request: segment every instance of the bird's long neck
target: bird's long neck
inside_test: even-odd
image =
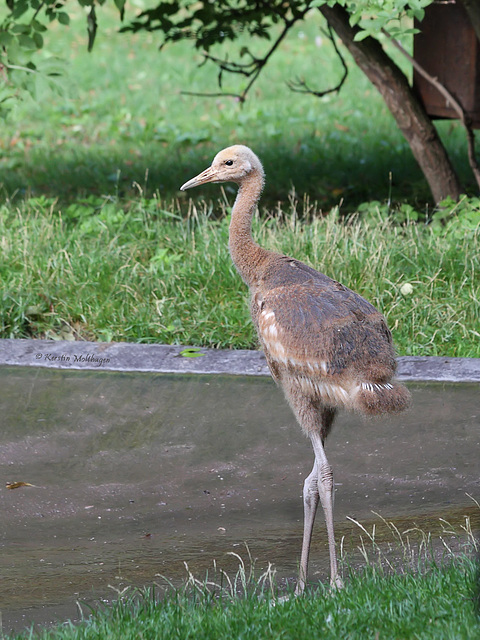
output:
[[[259,268],[268,256],[270,252],[262,248],[254,242],[251,231],[252,217],[264,186],[264,177],[262,171],[254,171],[240,183],[238,193],[232,211],[229,232],[229,247],[231,256],[237,270],[246,284],[250,286],[255,284],[259,274]]]

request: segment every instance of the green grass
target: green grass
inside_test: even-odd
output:
[[[216,185],[194,192],[194,204],[177,187],[205,167],[218,149],[238,141],[251,145],[263,159],[268,176],[261,219],[254,224],[259,242],[304,260],[367,297],[387,315],[400,354],[479,356],[478,223],[480,205],[475,201],[463,208],[462,217],[443,226],[404,223],[414,217],[410,205],[388,206],[382,202],[407,199],[424,216],[428,193],[409,150],[376,92],[353,64],[341,96],[313,97],[289,92],[283,82],[300,75],[325,88],[335,82],[342,70],[327,39],[321,39],[316,13],[290,35],[243,107],[230,98],[205,99],[181,94],[181,90],[216,91],[216,75],[207,66],[198,68],[201,57],[186,42],[158,52],[154,34],[120,35],[113,14],[102,12],[97,44],[92,55],[86,51],[83,19],[73,20],[70,27],[55,26],[46,36],[44,56],[67,55],[64,94],[51,93],[39,80],[33,100],[15,104],[0,135],[0,191],[6,198],[0,212],[0,336],[176,343],[239,348],[257,345],[247,311],[246,294],[227,254],[227,202],[233,202],[234,188],[226,184],[221,201],[207,202],[220,196]],[[438,125],[460,171],[467,180],[464,137],[457,123]],[[341,200],[341,214],[361,209],[360,217],[346,224],[324,213]],[[412,295],[402,295],[400,290],[405,281],[413,285]],[[225,90],[239,90],[238,79],[228,79]],[[372,197],[377,203],[359,205]]]
[[[0,233],[2,248],[0,256],[0,335],[4,338],[34,337],[188,344],[215,347],[250,348],[257,345],[248,310],[247,293],[228,255],[228,207],[224,204],[196,206],[193,202],[182,215],[179,207],[139,196],[127,203],[110,198],[81,201],[63,208],[44,198],[25,200],[17,208],[9,203],[0,208]],[[289,254],[309,263],[362,294],[386,314],[400,355],[479,356],[479,279],[480,243],[478,221],[453,217],[445,226],[410,223],[400,225],[370,210],[346,223],[334,213],[322,218],[312,205],[293,201],[290,210],[267,211],[254,221],[254,233],[261,245]],[[407,282],[413,286],[412,294],[404,295],[400,289]],[[468,212],[478,218],[478,210]]]
[[[344,209],[350,211],[365,200],[405,199],[422,207],[430,198],[428,189],[406,143],[377,92],[351,61],[349,77],[341,94],[317,98],[289,91],[285,82],[303,76],[314,88],[325,89],[337,83],[342,70],[329,41],[320,33],[320,20],[314,12],[282,45],[244,106],[230,98],[198,98],[180,92],[218,92],[216,68],[208,65],[198,68],[202,56],[188,43],[173,44],[160,53],[155,34],[117,34],[118,20],[103,8],[98,11],[100,25],[94,52],[87,54],[83,15],[78,15],[68,28],[58,25],[46,34],[44,57],[59,55],[67,59],[62,96],[48,91],[45,82],[37,82],[33,100],[15,105],[0,135],[0,181],[7,196],[44,195],[73,203],[79,196],[113,194],[131,198],[137,182],[149,197],[158,190],[164,198],[179,196],[178,189],[185,179],[208,164],[219,149],[237,142],[249,144],[263,160],[267,170],[266,200],[272,205],[277,199],[285,201],[293,187],[301,198],[305,192],[327,209],[342,200]],[[466,157],[465,135],[457,122],[442,122],[438,126],[459,173],[473,192],[473,182]],[[242,87],[240,78],[227,78],[223,89],[236,92]],[[265,49],[265,42],[254,45],[255,52]]]
[[[447,564],[431,564],[419,572],[407,571],[393,575],[373,566],[349,573],[344,590],[332,593],[327,586],[320,585],[302,597],[276,601],[276,583],[264,575],[257,583],[253,578],[238,586],[236,578],[220,576],[223,585],[191,578],[184,589],[170,591],[159,599],[152,589],[128,591],[112,604],[95,611],[83,622],[77,625],[67,623],[53,629],[15,637],[49,640],[165,639],[248,639],[309,640],[316,638],[337,640],[343,638],[364,640],[368,639],[465,640],[478,638],[480,634],[479,597],[479,567],[470,557],[461,555]]]

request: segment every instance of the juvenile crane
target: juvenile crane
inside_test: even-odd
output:
[[[337,588],[343,585],[338,571],[334,535],[333,512],[333,475],[324,450],[325,441],[331,429],[338,407],[369,415],[400,412],[409,404],[409,394],[405,387],[393,380],[396,368],[392,338],[384,318],[370,303],[345,286],[297,260],[262,248],[252,238],[251,221],[264,185],[264,170],[258,157],[246,146],[235,145],[218,152],[210,167],[184,184],[181,191],[207,183],[235,182],[239,188],[232,212],[229,230],[229,250],[236,268],[251,292],[250,310],[272,377],[281,387],[301,427],[312,443],[315,459],[312,471],[305,481],[303,490],[304,512],[304,530],[299,575],[295,594],[300,595],[305,588],[312,531],[318,503],[322,504],[326,522],[330,558],[331,584]]]

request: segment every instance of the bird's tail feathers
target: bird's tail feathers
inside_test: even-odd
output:
[[[357,410],[366,415],[377,415],[385,413],[398,413],[403,411],[409,406],[411,397],[409,391],[401,384],[397,382],[379,383],[372,383],[362,382],[355,400]]]

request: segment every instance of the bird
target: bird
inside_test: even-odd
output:
[[[325,454],[325,443],[339,409],[344,409],[368,416],[402,412],[410,404],[410,395],[405,386],[395,380],[396,360],[392,337],[384,316],[370,303],[352,290],[297,259],[263,248],[252,237],[252,218],[264,189],[265,175],[261,161],[249,147],[239,144],[221,150],[208,168],[181,186],[182,191],[208,183],[234,182],[239,186],[229,224],[229,251],[237,271],[250,290],[250,310],[252,319],[272,377],[281,388],[301,428],[312,443],[314,455],[313,469],[304,482],[303,491],[304,516],[302,549],[295,595],[301,595],[306,587],[311,540],[318,504],[322,504],[326,525],[330,564],[330,582],[333,589],[344,587],[339,571],[335,543],[333,509],[334,486],[332,469]]]

